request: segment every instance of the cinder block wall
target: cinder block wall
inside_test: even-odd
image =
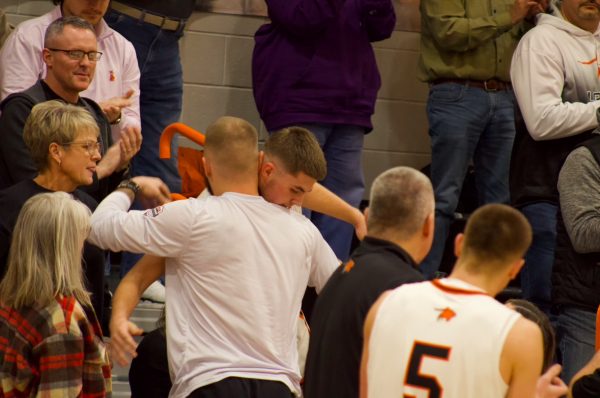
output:
[[[266,22],[266,18],[206,13],[195,13],[188,24],[185,35],[180,44],[184,71],[184,104],[182,122],[202,131],[217,117],[227,114],[244,118],[259,127],[263,139],[266,134],[255,107],[251,87],[251,58],[253,46],[253,35],[260,25]],[[390,39],[374,44],[382,79],[382,84],[373,119],[374,129],[366,138],[363,156],[363,164],[367,187],[380,172],[394,166],[405,165],[419,168],[430,162],[430,155],[425,106],[427,86],[416,79],[416,70],[419,47],[419,33],[396,31]],[[0,0],[0,6],[7,10],[12,23],[17,24],[24,20],[47,12],[53,6],[49,0]]]

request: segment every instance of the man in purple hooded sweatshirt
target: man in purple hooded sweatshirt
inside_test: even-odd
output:
[[[293,125],[305,127],[315,134],[325,154],[327,162],[327,177],[321,183],[353,206],[359,206],[364,191],[361,158],[364,135],[372,130],[371,117],[373,113],[377,92],[381,83],[371,42],[387,39],[393,31],[396,21],[392,0],[267,0],[268,10],[271,22],[260,27],[255,36],[255,47],[253,55],[253,89],[258,110],[267,130],[271,132]],[[354,228],[350,225],[314,212],[310,217],[340,259],[347,260]]]

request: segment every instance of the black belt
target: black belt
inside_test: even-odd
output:
[[[147,12],[143,10],[120,3],[116,1],[112,1],[110,7],[114,10],[128,16],[141,21],[152,24],[159,27],[164,30],[175,31],[182,29],[185,24],[185,19],[176,19],[158,15]]]
[[[450,78],[446,79],[438,79],[433,81],[432,85],[447,83],[454,83],[467,86],[480,88],[486,91],[501,91],[512,90],[512,86],[510,82],[506,82],[496,79],[480,80],[458,79],[453,79]]]

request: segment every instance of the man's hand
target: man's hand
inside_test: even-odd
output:
[[[108,149],[100,161],[97,165],[96,170],[98,179],[102,179],[110,175],[117,170],[121,162],[121,150],[118,144],[114,144]]]
[[[107,150],[103,157],[98,164],[96,169],[98,180],[107,177],[117,171],[124,169],[128,164],[131,159],[139,150],[141,146],[142,138],[139,127],[133,127],[129,126],[122,130],[121,138]]]
[[[562,369],[559,364],[555,364],[547,370],[538,380],[536,387],[536,398],[559,398],[567,394],[568,389],[564,382],[558,377]]]
[[[112,356],[112,360],[117,362],[121,366],[126,366],[137,356],[136,347],[137,349],[137,344],[133,338],[133,336],[140,336],[144,331],[138,327],[133,323],[125,319],[117,319],[113,318],[110,323],[111,343],[110,355]]]
[[[111,124],[116,122],[116,121],[121,115],[122,109],[131,105],[132,103],[131,98],[135,92],[132,88],[124,94],[124,95],[120,97],[116,97],[109,99],[105,101],[99,102],[100,107],[106,115]]]
[[[515,0],[510,12],[513,25],[517,24],[527,17],[529,14],[531,9],[535,7],[539,6],[538,1],[530,0]]]
[[[141,188],[137,195],[136,199],[140,200],[144,208],[153,208],[171,201],[170,191],[166,184],[160,179],[155,177],[137,176],[130,180],[134,182]]]
[[[118,167],[118,171],[126,167],[133,156],[140,150],[142,141],[142,137],[140,128],[136,126],[128,126],[122,130],[120,139],[119,139],[118,143],[120,150],[120,157],[121,155],[120,163]]]
[[[547,11],[549,4],[549,0],[537,0],[537,4],[529,9],[529,11],[525,19],[532,21],[530,22],[535,22],[535,19],[534,19],[537,14],[543,13]]]

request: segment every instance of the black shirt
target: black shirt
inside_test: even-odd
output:
[[[377,298],[385,291],[406,283],[418,282],[424,280],[411,257],[402,249],[391,242],[377,239],[367,236],[353,253],[349,262],[340,266],[331,277],[321,292],[316,302],[311,321],[311,334],[305,372],[304,394],[306,398],[332,398],[358,397],[359,371],[363,340],[363,324],[368,311]]]
[[[574,398],[596,398],[600,396],[600,369],[596,369],[592,374],[581,377],[575,384],[574,382],[572,393]]]
[[[131,389],[131,398],[167,398],[172,385],[169,374],[165,331],[160,329],[155,329],[147,334],[142,340],[137,348],[137,356],[132,361],[129,373],[129,382]]]
[[[0,278],[4,276],[6,268],[13,230],[18,216],[22,207],[28,199],[38,194],[52,192],[38,185],[32,180],[24,180],[0,192]],[[86,242],[84,246],[83,263],[86,286],[92,294],[91,299],[94,309],[99,320],[103,318],[104,274],[105,252],[96,246]],[[87,194],[77,189],[71,193],[73,197],[87,206],[93,212],[98,203]]]

